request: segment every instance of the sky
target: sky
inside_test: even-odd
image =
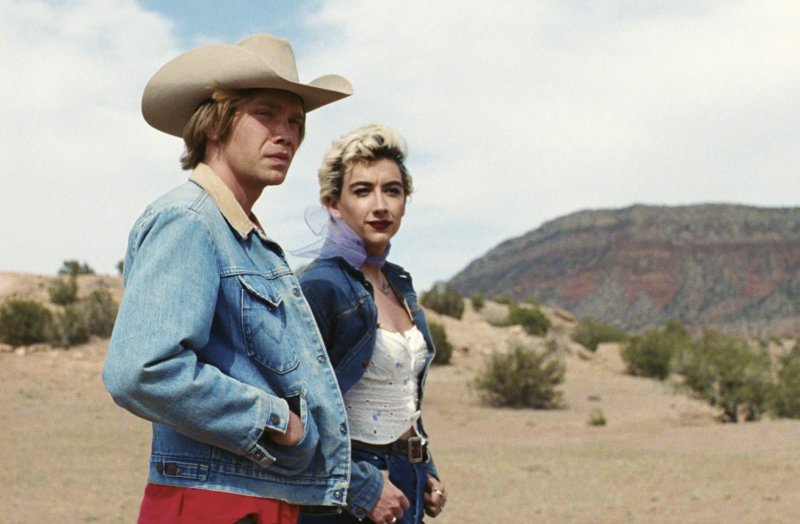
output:
[[[78,259],[103,274],[115,274],[132,224],[151,201],[184,181],[188,175],[179,168],[182,141],[148,127],[140,113],[141,92],[149,79],[164,63],[190,48],[213,43],[233,43],[260,31],[290,40],[303,83],[326,74],[340,74],[353,83],[355,95],[308,114],[306,137],[282,186],[267,189],[254,208],[270,235],[291,252],[315,241],[303,219],[306,208],[319,202],[316,172],[331,141],[365,123],[379,122],[397,129],[410,144],[407,164],[416,185],[400,231],[394,239],[390,259],[410,270],[419,291],[448,279],[501,242],[526,233],[555,218],[581,210],[619,208],[634,204],[675,205],[728,202],[767,207],[800,206],[800,2],[793,0],[535,0],[398,0],[390,3],[367,0],[246,0],[237,2],[165,0],[0,0],[0,163],[0,270],[54,275],[64,260]],[[308,261],[289,256],[294,267]]]

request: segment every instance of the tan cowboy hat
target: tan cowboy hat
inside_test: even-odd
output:
[[[233,89],[262,88],[273,88],[292,92],[302,98],[307,112],[351,95],[353,90],[349,81],[339,75],[325,75],[306,84],[299,83],[294,54],[288,41],[266,34],[256,34],[235,44],[216,44],[203,46],[184,53],[167,63],[150,79],[143,94],[142,109],[145,120],[154,128],[182,138],[184,127],[200,103],[212,95],[212,86],[217,83]]]

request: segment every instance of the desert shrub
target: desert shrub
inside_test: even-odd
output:
[[[772,393],[770,403],[772,411],[779,417],[798,419],[800,418],[800,345],[795,345],[793,349],[787,354],[778,358],[777,383]]]
[[[506,325],[521,325],[528,334],[536,336],[544,336],[551,325],[551,323],[547,316],[536,306],[524,307],[511,304],[508,317],[506,321]]]
[[[498,294],[491,300],[494,302],[498,304],[509,305],[513,302],[511,300],[507,295],[503,294]]]
[[[524,408],[547,409],[561,406],[562,393],[555,388],[564,381],[565,367],[556,354],[538,351],[534,348],[517,341],[507,353],[495,351],[489,356],[484,369],[473,382],[472,386],[481,392],[483,399],[491,405]]]
[[[90,336],[90,332],[87,323],[84,311],[79,304],[70,304],[64,308],[63,313],[57,314],[54,329],[54,337],[52,341],[56,344],[64,347],[87,342]]]
[[[431,338],[436,352],[432,363],[438,365],[444,365],[449,364],[453,350],[452,344],[448,341],[445,327],[443,325],[436,322],[430,322],[428,326],[430,331]]]
[[[745,420],[757,420],[766,408],[774,390],[772,358],[764,349],[751,347],[745,339],[710,332],[682,350],[677,369],[684,377],[686,386],[713,406],[721,407],[727,420],[738,422],[740,409],[745,412]]]
[[[652,377],[662,380],[666,379],[672,371],[674,359],[680,355],[682,351],[692,343],[691,338],[681,323],[672,321],[658,329],[647,331],[643,335],[631,337],[623,346],[621,354],[629,373],[637,376]]]
[[[78,260],[66,260],[62,263],[62,267],[58,271],[58,275],[68,275],[72,276],[83,275],[91,275],[95,274],[94,270],[86,263],[81,264]]]
[[[587,424],[591,426],[606,426],[607,422],[602,410],[599,408],[594,408],[590,413]]]
[[[420,303],[425,307],[440,314],[446,315],[458,319],[462,317],[464,309],[464,303],[461,295],[456,289],[445,283],[438,282],[428,291],[423,293],[420,299]]]
[[[585,317],[580,320],[573,331],[571,337],[574,341],[582,345],[591,351],[595,351],[600,343],[611,342],[624,342],[627,336],[623,330],[615,326],[603,324],[595,321],[589,317]]]
[[[73,303],[77,299],[78,285],[77,280],[75,276],[71,276],[65,279],[59,278],[52,280],[47,288],[51,303],[59,305],[65,305]]]
[[[53,315],[48,309],[36,302],[24,300],[13,300],[0,307],[0,340],[13,346],[27,345],[45,342],[52,338],[53,328]]]
[[[107,290],[96,290],[80,302],[80,308],[85,319],[87,328],[90,334],[96,335],[102,337],[107,337],[111,335],[118,310],[118,306],[110,294]]]
[[[485,300],[482,294],[477,294],[472,296],[470,300],[475,311],[480,311],[485,305]]]

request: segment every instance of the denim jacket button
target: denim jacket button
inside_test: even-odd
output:
[[[162,464],[158,464],[156,467],[156,469],[159,474],[163,474],[163,466]]]
[[[347,429],[346,426],[342,425],[341,429],[340,427],[340,431],[342,434],[346,434],[347,433]]]
[[[325,360],[324,356],[320,356],[322,355],[318,356],[318,360],[320,363],[324,363],[325,361]]]
[[[181,472],[180,468],[174,464],[169,464],[166,466],[166,470],[167,474],[173,476]]]
[[[359,515],[363,515],[365,511],[364,508],[359,508],[361,507],[357,508],[355,512]]]
[[[295,288],[293,291],[293,295],[296,297],[299,297],[300,293],[298,289]]]
[[[277,414],[273,414],[270,419],[272,424],[274,425],[278,425],[280,422],[280,418]]]
[[[333,493],[334,498],[339,499],[341,498],[341,492],[339,491],[337,491]]]

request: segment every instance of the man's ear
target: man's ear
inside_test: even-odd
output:
[[[219,141],[219,130],[214,126],[209,125],[204,131],[208,141]]]

